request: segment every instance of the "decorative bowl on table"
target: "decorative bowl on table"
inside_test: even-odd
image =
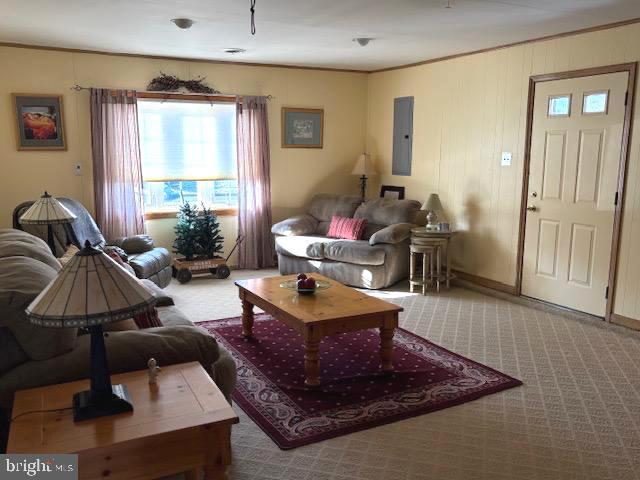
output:
[[[280,283],[280,287],[295,291],[302,295],[310,295],[314,293],[318,290],[324,290],[330,288],[330,283],[322,280],[316,280],[311,277],[307,278],[305,274],[300,274],[297,279],[285,281]]]

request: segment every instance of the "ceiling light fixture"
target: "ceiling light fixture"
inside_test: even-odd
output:
[[[374,40],[374,38],[364,37],[355,37],[357,38],[353,38],[353,41],[358,43],[361,47],[363,47],[369,44],[370,41]]]
[[[188,18],[176,18],[171,20],[171,22],[175,24],[178,28],[183,29],[187,29],[191,28],[194,23],[194,21]]]
[[[246,50],[242,48],[226,48],[223,50],[225,53],[232,54],[241,54],[246,52]]]

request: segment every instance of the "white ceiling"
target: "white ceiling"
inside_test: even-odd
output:
[[[640,17],[640,0],[451,0],[452,8],[446,9],[447,0],[256,0],[256,36],[250,35],[249,0],[0,0],[0,42],[8,42],[114,52],[207,59],[370,70],[405,64]],[[177,17],[189,17],[196,22],[190,30],[180,30],[168,21]],[[375,37],[367,47],[361,47],[351,40],[355,37]],[[247,49],[246,54],[230,55],[221,51],[229,46]]]

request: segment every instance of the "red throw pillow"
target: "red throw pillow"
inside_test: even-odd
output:
[[[361,219],[333,216],[328,230],[327,237],[341,239],[356,240],[360,239],[364,231],[366,224],[366,219]]]
[[[133,319],[139,329],[143,329],[155,327],[162,327],[163,325],[158,316],[157,311],[155,307],[150,307],[147,311],[134,315]]]

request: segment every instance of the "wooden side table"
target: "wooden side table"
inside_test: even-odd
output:
[[[410,262],[410,286],[412,292],[414,284],[421,284],[426,281],[428,285],[435,283],[437,292],[440,292],[440,284],[443,279],[447,289],[450,288],[450,280],[454,277],[451,272],[451,268],[449,254],[449,244],[451,239],[455,232],[450,230],[445,231],[427,230],[423,227],[411,229],[411,246],[412,252],[424,249],[431,249],[433,258],[430,263],[429,268],[429,274],[425,275],[426,262],[423,265],[423,280],[414,277],[415,270],[414,259],[414,253],[411,254]],[[423,287],[423,295],[426,291],[426,287]],[[444,265],[445,273],[441,272]]]
[[[428,286],[432,283],[432,277],[434,270],[434,263],[436,263],[435,270],[439,274],[441,267],[441,263],[440,250],[430,245],[418,245],[410,244],[410,272],[409,281],[411,294],[416,286],[422,287],[422,294],[426,295]],[[416,262],[419,258],[419,255],[422,255],[422,275],[416,275]]]
[[[71,406],[73,393],[88,389],[88,380],[74,382],[20,391],[15,394],[13,417],[25,412],[60,409],[56,412],[27,414],[15,419],[11,425],[7,453],[78,453],[80,479],[152,479],[184,472],[188,480],[197,480],[202,466],[208,479],[222,479],[231,460],[230,434],[232,424],[238,423],[238,418],[218,388],[198,362],[163,367],[156,385],[149,385],[147,370],[112,375],[113,384],[126,384],[134,406],[133,412],[74,423],[71,410],[63,410]]]

